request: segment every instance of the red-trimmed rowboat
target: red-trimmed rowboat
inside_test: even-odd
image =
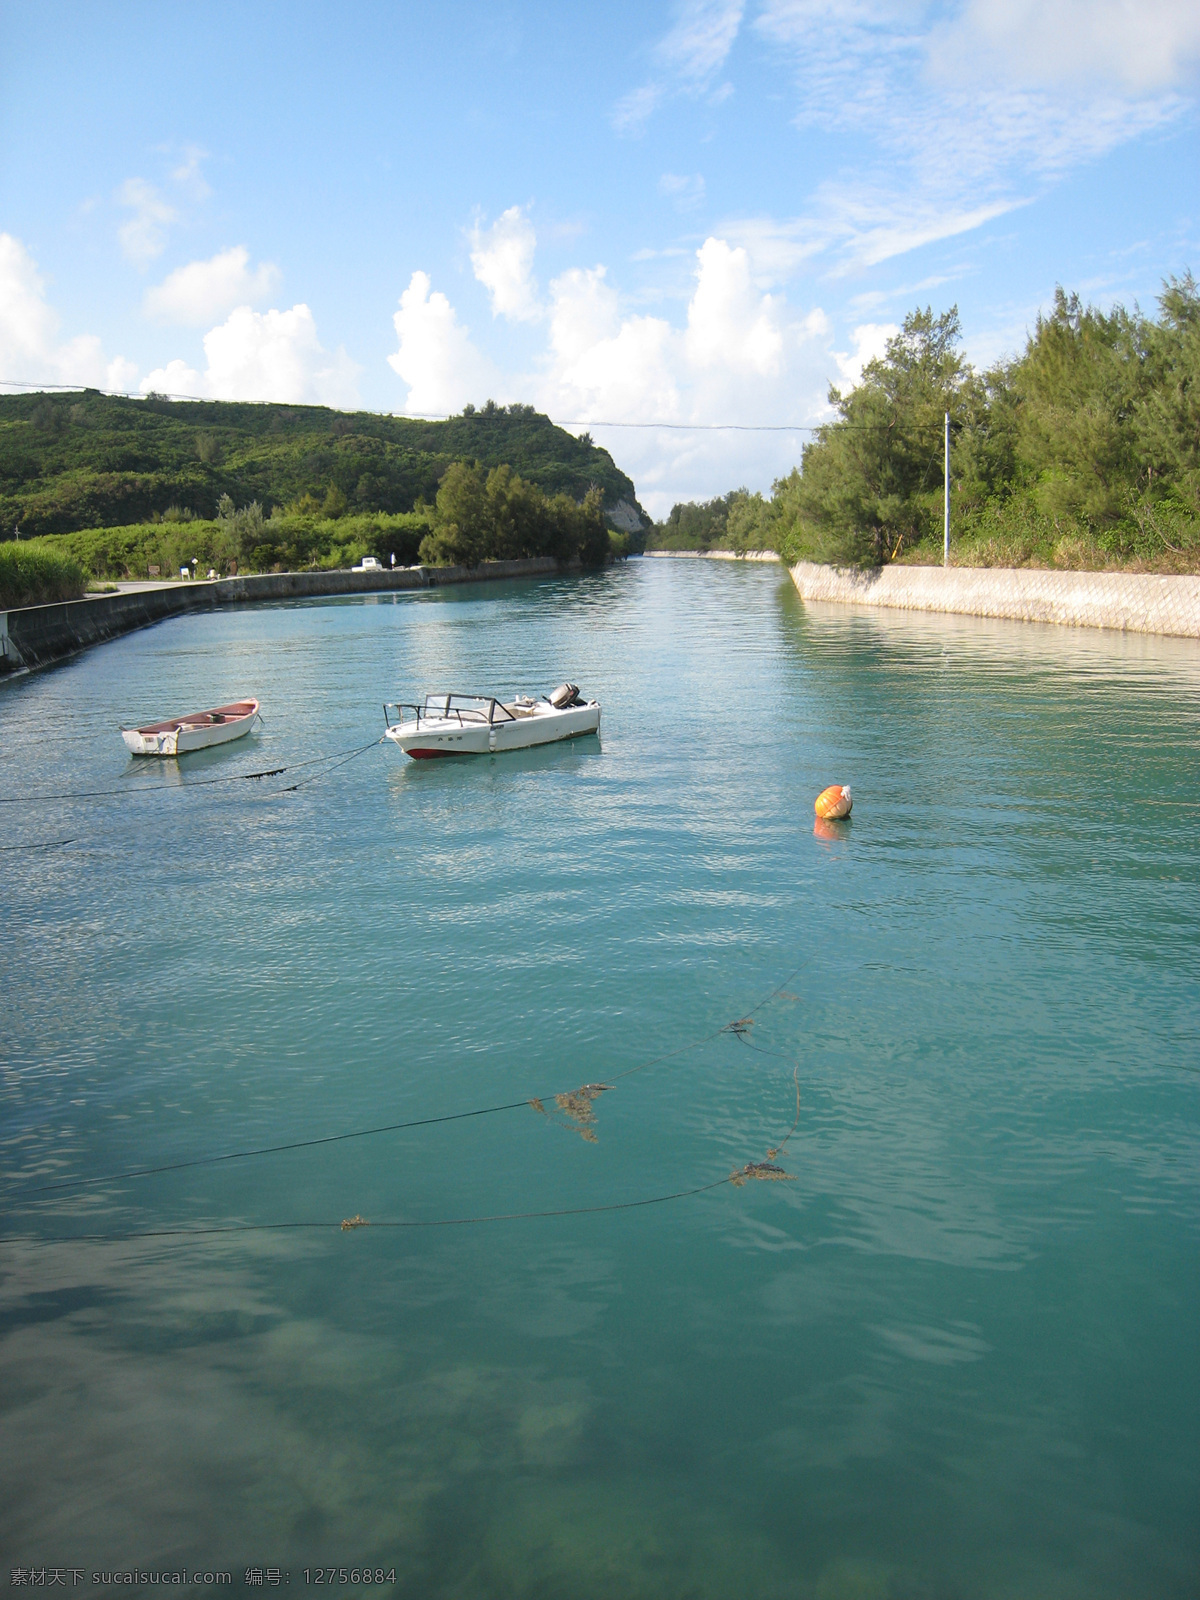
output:
[[[237,739],[248,733],[258,713],[260,703],[254,699],[247,699],[209,710],[185,715],[122,732],[122,739],[134,755],[174,757]]]

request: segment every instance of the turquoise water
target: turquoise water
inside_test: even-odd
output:
[[[2,793],[118,790],[121,797],[0,807],[5,847],[72,841],[49,850],[5,849],[4,1076],[0,1080],[6,1239],[0,1245],[0,1559],[5,1567],[280,1568],[293,1588],[318,1564],[396,1571],[384,1591],[418,1598],[757,1596],[800,1600],[1155,1599],[1195,1596],[1200,1582],[1200,1363],[1197,1362],[1200,651],[1191,642],[802,606],[777,568],[642,561],[598,577],[327,602],[176,619],[0,689]],[[180,785],[349,749],[382,731],[381,701],[453,688],[541,692],[569,675],[604,707],[603,735],[559,748],[461,763],[406,763],[391,747],[254,783]],[[679,1050],[594,1101],[594,1142],[533,1108],[150,1177],[105,1182],[34,1199],[20,1189],[554,1094]],[[153,769],[127,760],[116,730],[133,719],[259,694],[266,726],[241,745]],[[792,1180],[725,1186],[641,1209],[458,1226],[340,1231],[339,1220],[434,1222],[476,1215],[602,1206],[691,1190],[760,1160],[796,1127],[777,1160]],[[856,810],[828,839],[814,835],[812,796],[829,782],[851,782]],[[79,1240],[213,1225],[327,1221],[333,1227],[216,1235]]]

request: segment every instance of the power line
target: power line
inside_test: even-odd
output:
[[[683,422],[582,419],[548,419],[554,426],[564,428],[604,428],[661,431],[732,431],[762,433],[818,433],[827,428],[851,429],[855,431],[890,431],[893,424],[872,424],[850,423],[836,419],[818,424],[687,423]],[[413,414],[369,411],[364,414],[404,421],[423,422],[461,420],[510,415],[503,407],[494,412]],[[154,398],[201,404],[256,404],[273,402],[220,401],[214,398],[156,391],[143,395],[127,391],[95,390],[102,395],[139,401]],[[0,386],[39,392],[46,390],[61,392],[82,393],[86,390],[79,385],[32,383],[16,380],[0,380]]]

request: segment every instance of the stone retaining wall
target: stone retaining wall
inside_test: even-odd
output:
[[[260,601],[417,589],[470,582],[548,575],[562,570],[552,558],[486,563],[475,569],[459,567],[422,567],[359,573],[348,571],[267,574],[230,578],[208,582],[181,582],[144,590],[0,612],[0,671],[37,668],[58,661],[87,647],[186,612]]]
[[[806,600],[952,613],[1200,638],[1200,577],[1014,569],[947,568],[892,565],[868,572],[800,562],[789,570],[798,592]]]

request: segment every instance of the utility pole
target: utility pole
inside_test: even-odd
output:
[[[943,566],[949,567],[950,522],[950,418],[947,410],[944,416],[944,553]]]

